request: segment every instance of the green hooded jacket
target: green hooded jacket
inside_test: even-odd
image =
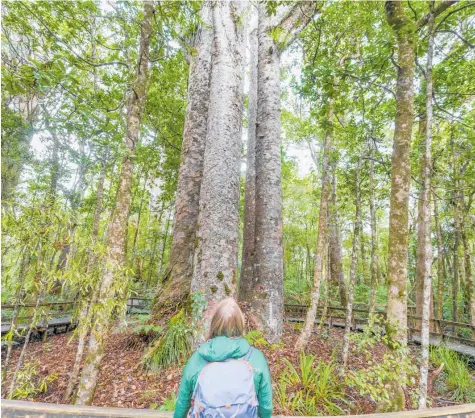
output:
[[[246,355],[251,347],[245,338],[229,338],[222,335],[202,344],[199,348],[190,358],[186,365],[183,373],[178,395],[176,406],[173,417],[176,418],[185,418],[191,405],[191,398],[197,382],[198,376],[204,366],[209,362],[214,362],[223,361],[227,359],[237,359]],[[252,364],[254,372],[254,383],[259,404],[258,411],[259,418],[270,418],[272,414],[272,390],[270,373],[266,359],[260,350],[254,348],[248,361]]]

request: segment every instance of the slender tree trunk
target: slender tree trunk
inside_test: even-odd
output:
[[[128,103],[126,135],[125,141],[128,152],[123,162],[119,180],[116,204],[107,232],[107,250],[104,262],[103,278],[99,292],[98,302],[102,309],[98,310],[92,327],[84,366],[82,371],[77,393],[76,404],[81,405],[89,405],[93,399],[101,362],[104,352],[104,338],[108,330],[111,312],[108,307],[114,297],[114,283],[125,260],[125,254],[128,218],[130,209],[133,160],[137,143],[139,138],[141,119],[145,104],[147,94],[149,77],[149,48],[152,31],[153,7],[151,2],[145,1],[143,5],[144,15],[141,23],[140,48],[136,71],[136,76]]]
[[[19,282],[15,297],[15,302],[13,310],[10,328],[10,332],[12,332],[14,336],[16,333],[17,324],[21,301],[22,301],[24,292],[25,270],[29,262],[30,258],[30,254],[28,250],[26,250],[25,254],[23,254],[19,272]],[[13,338],[7,340],[7,351],[5,360],[2,365],[2,381],[6,380],[5,379],[12,351],[13,343]]]
[[[376,214],[374,190],[375,189],[374,180],[374,146],[371,144],[370,151],[370,162],[369,183],[370,201],[369,203],[370,207],[371,229],[371,263],[370,267],[371,271],[371,286],[369,306],[369,312],[371,316],[375,311],[376,293],[378,282],[378,265],[377,242],[377,229]]]
[[[16,382],[18,374],[23,365],[24,359],[32,333],[36,326],[34,322],[36,320],[36,316],[39,307],[43,300],[45,291],[44,293],[45,284],[42,281],[40,290],[35,306],[32,320],[29,326],[22,348],[20,355],[18,359],[16,367],[12,377],[8,394],[8,399],[11,399],[16,386]]]
[[[405,346],[407,342],[407,275],[408,253],[408,209],[411,175],[409,154],[410,154],[414,104],[413,87],[415,60],[414,40],[415,34],[415,25],[405,14],[403,3],[398,1],[386,1],[386,13],[388,22],[395,32],[398,46],[398,75],[397,79],[395,128],[392,159],[392,178],[390,204],[389,244],[388,259],[388,304],[387,311],[388,327],[387,332],[391,339]]]
[[[472,339],[475,340],[475,291],[474,280],[471,263],[470,250],[470,245],[467,238],[467,233],[465,229],[465,223],[463,219],[462,224],[462,239],[464,255],[465,277],[465,293],[464,297],[465,299],[465,303],[468,304],[468,313],[470,317],[470,323],[472,326]]]
[[[327,243],[327,247],[325,252],[326,254],[325,273],[323,277],[323,294],[324,304],[322,309],[322,313],[320,323],[318,327],[318,333],[323,329],[327,317],[328,309],[328,290],[330,282],[331,275],[330,264],[330,252],[329,243]]]
[[[417,271],[418,278],[423,284],[423,299],[421,333],[421,357],[419,395],[419,409],[426,409],[428,376],[430,324],[431,311],[432,277],[431,273],[432,259],[431,230],[430,188],[432,155],[431,154],[433,113],[432,100],[433,89],[432,74],[432,65],[434,45],[434,17],[433,13],[434,1],[430,1],[430,15],[428,23],[428,44],[426,72],[426,125],[424,147],[424,153],[422,171],[423,188],[420,197],[420,208],[419,217]]]
[[[315,262],[314,279],[313,287],[311,293],[311,303],[310,307],[307,311],[307,313],[303,328],[296,345],[297,350],[302,351],[306,348],[314,325],[319,302],[321,281],[325,243],[327,239],[327,219],[328,207],[331,184],[331,175],[330,152],[332,144],[334,109],[334,99],[332,94],[328,101],[327,131],[326,132],[323,150],[322,187],[319,216],[319,222]],[[334,81],[334,89],[335,87],[335,79]]]
[[[453,159],[453,179],[455,186],[453,199],[454,211],[454,244],[453,255],[452,278],[452,320],[457,323],[458,315],[458,302],[457,304],[459,285],[459,256],[460,230],[460,223],[457,192],[458,180],[458,174],[456,170],[456,165],[457,163],[455,153],[455,145],[453,135],[451,138],[452,155]]]
[[[336,167],[332,167],[332,186],[331,203],[329,207],[330,214],[329,217],[330,222],[329,227],[329,246],[330,270],[332,281],[338,285],[340,297],[340,302],[342,307],[347,307],[347,293],[346,282],[342,265],[341,244],[341,238],[339,224],[337,201]]]
[[[181,162],[178,180],[174,222],[168,267],[164,275],[163,282],[159,279],[160,289],[155,305],[154,310],[157,314],[161,306],[181,306],[186,300],[189,294],[193,273],[193,264],[195,249],[197,245],[196,233],[199,228],[198,220],[206,139],[207,135],[210,94],[210,84],[213,38],[211,1],[204,1],[200,13],[202,24],[197,32],[194,45],[196,52],[191,61],[189,70],[188,93],[188,100],[181,154]]]
[[[247,2],[230,1],[213,3],[212,16],[214,31],[210,93],[209,97],[208,124],[200,196],[197,241],[191,291],[200,291],[205,295],[207,302],[204,327],[206,327],[214,304],[227,296],[234,296],[236,288],[239,227],[240,173],[241,137],[243,102],[243,65],[245,53],[243,15]]]
[[[437,275],[438,279],[437,298],[437,315],[436,313],[438,319],[443,319],[443,308],[444,286],[446,275],[444,259],[444,255],[442,235],[437,204],[437,197],[433,193],[434,214],[435,224],[436,229],[437,249]]]
[[[356,206],[355,218],[353,242],[352,255],[350,269],[350,277],[348,289],[348,296],[346,308],[345,323],[345,329],[343,341],[342,356],[342,375],[347,367],[349,348],[349,340],[351,329],[353,310],[353,304],[354,288],[356,280],[356,272],[358,257],[358,247],[361,230],[361,202],[360,179],[360,173],[362,161],[362,157],[360,155],[355,172],[355,208]]]
[[[86,345],[86,341],[90,331],[93,315],[93,310],[98,298],[100,287],[99,283],[93,283],[92,295],[89,293],[89,300],[85,302],[79,316],[79,320],[83,321],[81,330],[79,336],[74,365],[63,399],[65,402],[70,399],[76,386],[81,368],[84,349]],[[99,230],[100,218],[103,207],[104,184],[107,170],[107,162],[109,151],[104,152],[104,157],[100,174],[97,185],[96,200],[96,204],[94,213],[92,235],[93,243],[96,243],[99,235]],[[91,250],[88,255],[88,262],[86,270],[86,275],[91,273],[97,259],[97,254]]]
[[[93,317],[93,308],[97,302],[100,288],[99,285],[95,285],[92,296],[89,301],[85,301],[79,317],[82,322],[79,336],[74,365],[63,399],[65,402],[70,399],[76,386],[81,368],[84,349],[86,345],[86,341],[90,331]]]
[[[162,242],[161,251],[160,263],[158,269],[158,276],[160,277],[162,274],[162,269],[164,264],[165,256],[165,252],[168,239],[168,235],[170,223],[170,216],[168,216],[165,225],[165,234]]]
[[[254,285],[254,263],[255,241],[255,204],[256,182],[255,160],[257,113],[258,70],[258,29],[256,28],[250,34],[249,40],[250,48],[250,72],[248,114],[248,126],[247,153],[246,166],[247,166],[246,177],[243,242],[242,257],[242,263],[240,279],[239,294],[240,299],[247,302],[251,302]]]
[[[135,257],[135,253],[139,232],[141,218],[143,205],[145,198],[146,193],[147,195],[147,190],[146,190],[148,178],[148,173],[147,171],[145,178],[144,185],[142,190],[142,194],[140,200],[137,222],[135,231],[134,236],[132,248],[132,253],[133,257]]]

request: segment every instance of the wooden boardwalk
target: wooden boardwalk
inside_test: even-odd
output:
[[[475,359],[475,346],[465,345],[456,341],[451,341],[449,336],[444,339],[440,337],[435,336],[431,336],[429,341],[430,345],[438,346],[443,342],[450,349],[458,353]],[[325,326],[331,326],[340,328],[344,328],[345,326],[344,322],[333,321],[330,323],[329,321],[325,321]],[[416,335],[411,335],[410,341],[411,341],[417,344],[421,344],[420,336]],[[288,322],[295,322],[300,323],[304,322],[304,318],[290,318],[284,318]],[[357,324],[353,329],[362,332],[363,330],[363,325]],[[316,324],[320,324],[320,320],[316,320]]]
[[[448,328],[454,325],[460,328],[470,328],[470,324],[458,323],[453,323],[449,321],[438,321],[441,330],[440,333],[432,333],[430,340],[430,344],[434,346],[439,346],[442,342],[450,349],[475,360],[475,341],[471,341],[466,339],[446,334],[440,325],[444,325]],[[53,334],[60,332],[67,332],[75,328],[76,324],[72,320],[72,316],[59,313],[60,317],[54,317],[48,320],[47,324],[45,323],[37,327],[36,335]],[[286,304],[285,307],[286,314],[285,321],[290,322],[303,322],[307,307],[303,305],[296,305]],[[128,299],[127,306],[127,313],[144,314],[149,312],[148,305],[149,299],[135,297]],[[344,324],[345,318],[340,315],[344,308],[329,306],[325,323],[328,326],[344,328]],[[352,325],[352,330],[362,331],[367,318],[353,318]],[[410,327],[409,340],[417,344],[421,341],[416,328],[414,328],[409,324]],[[10,324],[1,324],[1,336],[7,334],[10,330]],[[364,309],[353,309],[356,315],[365,315],[369,312]],[[28,328],[29,324],[17,324],[17,330],[21,331]],[[62,305],[71,304],[75,302],[54,302],[49,305]],[[418,319],[413,315],[408,315],[408,318],[413,322]],[[322,315],[320,307],[317,317]],[[385,315],[384,310],[377,314]],[[320,323],[320,319],[316,319],[316,323]],[[6,305],[10,307],[13,305]]]
[[[172,412],[119,408],[86,407],[71,405],[52,404],[33,402],[2,400],[1,416],[7,418],[77,418],[81,417],[100,418],[111,417],[120,418],[134,418],[143,417],[166,418],[172,418]],[[475,418],[475,404],[467,404],[448,407],[438,408],[433,408],[420,411],[407,411],[383,414],[349,415],[334,417],[339,418],[349,417],[356,418],[429,418],[433,417],[446,418]]]

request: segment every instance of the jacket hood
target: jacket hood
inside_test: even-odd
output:
[[[237,359],[243,357],[248,353],[250,346],[246,339],[242,338],[229,338],[225,336],[218,336],[204,343],[199,347],[198,352],[206,361],[211,362],[223,361],[229,359]]]

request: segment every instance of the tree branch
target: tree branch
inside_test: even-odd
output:
[[[465,44],[469,47],[471,48],[475,48],[475,45],[470,43],[470,42],[461,35],[455,31],[453,30],[438,30],[437,33],[449,33],[453,34],[457,37]]]
[[[416,24],[418,28],[420,28],[424,26],[428,23],[430,15],[433,13],[434,17],[435,18],[451,6],[455,4],[458,0],[444,0],[435,8],[433,12],[430,12],[424,15]]]
[[[284,51],[297,37],[300,33],[312,19],[319,10],[318,3],[315,1],[308,1],[304,2],[296,2],[289,10],[280,21],[279,23],[268,29],[272,32],[276,33],[277,38],[276,43],[280,52]]]
[[[91,66],[95,67],[99,67],[116,65],[120,65],[124,66],[128,68],[128,64],[124,62],[120,61],[116,61],[100,63],[93,63],[85,59],[74,51],[71,47],[67,44],[52,31],[37,14],[36,14],[24,3],[21,0],[19,3],[23,5],[23,7],[27,9],[30,14],[36,18],[47,31],[57,42],[61,44],[69,51],[78,59],[83,62]]]

